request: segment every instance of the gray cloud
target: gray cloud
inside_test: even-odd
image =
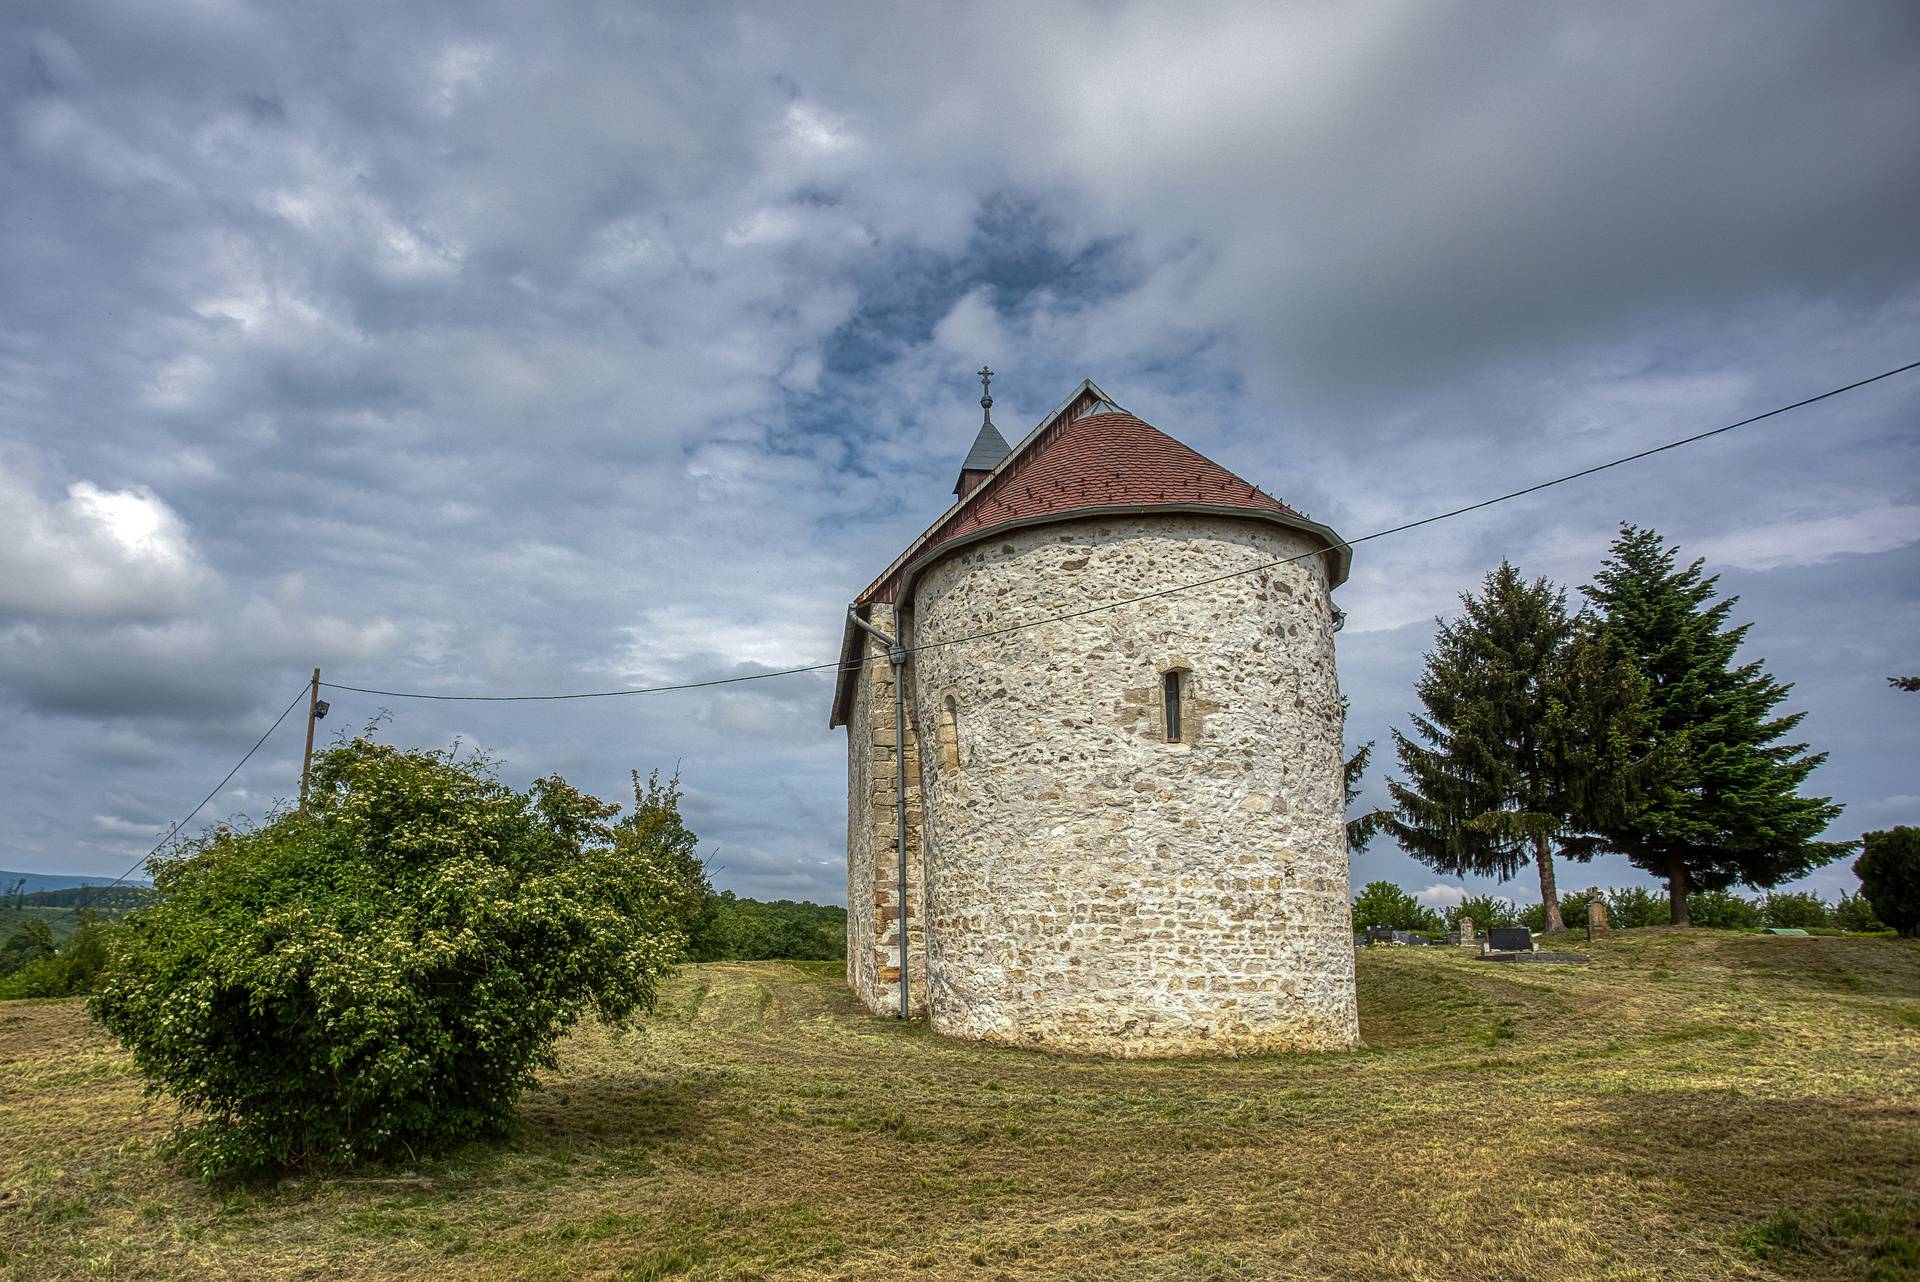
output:
[[[115,872],[224,773],[317,662],[331,678],[383,688],[528,692],[673,682],[833,659],[843,603],[941,508],[977,415],[968,371],[992,362],[1000,421],[1023,429],[1088,374],[1146,417],[1352,535],[1695,430],[1909,359],[1920,346],[1920,263],[1906,250],[1920,209],[1918,27],[1909,5],[1854,5],[1845,23],[1795,5],[1284,8],[1116,6],[912,10],[359,5],[300,8],[14,5],[0,25],[0,670],[0,705],[25,733],[0,739],[0,794],[16,818],[8,865]],[[1888,384],[1695,452],[1359,551],[1340,657],[1358,739],[1403,719],[1431,619],[1503,555],[1574,584],[1590,574],[1619,518],[1653,524],[1737,577],[1755,648],[1791,681],[1850,825],[1899,817],[1913,714],[1877,681],[1915,664],[1915,388]],[[340,694],[333,729],[391,708],[390,737],[486,746],[517,782],[554,769],[605,796],[624,796],[626,768],[682,765],[695,824],[738,890],[838,898],[844,774],[839,736],[824,729],[827,680],[809,676],[694,693],[563,705],[446,706]],[[298,745],[272,741],[217,806],[259,814],[293,788]],[[1432,875],[1384,850],[1355,868],[1426,888]]]

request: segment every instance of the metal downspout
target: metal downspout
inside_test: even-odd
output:
[[[897,638],[886,634],[863,620],[851,606],[847,616],[856,625],[888,646],[895,696],[896,805],[898,862],[897,879],[900,1003],[899,1017],[903,1020],[910,1018],[909,948],[908,943],[907,785],[905,756],[904,675],[907,653]]]

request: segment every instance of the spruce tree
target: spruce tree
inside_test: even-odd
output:
[[[1594,852],[1593,824],[1621,809],[1633,777],[1631,754],[1645,697],[1637,679],[1588,617],[1568,613],[1565,592],[1542,578],[1529,584],[1505,561],[1485,579],[1483,596],[1462,595],[1462,616],[1441,626],[1416,689],[1426,711],[1413,719],[1418,742],[1394,731],[1396,750],[1407,779],[1388,783],[1397,808],[1387,827],[1411,853],[1440,872],[1511,877],[1530,859],[1537,868],[1547,929],[1564,929],[1554,870],[1554,845],[1571,858],[1585,860]]]
[[[1648,713],[1636,754],[1656,764],[1637,794],[1601,831],[1606,846],[1667,882],[1672,924],[1690,925],[1687,897],[1693,891],[1723,890],[1737,882],[1763,889],[1802,875],[1850,850],[1853,843],[1820,841],[1820,834],[1842,809],[1828,798],[1799,796],[1798,789],[1826,754],[1807,754],[1807,744],[1782,742],[1805,714],[1771,715],[1792,687],[1774,681],[1757,661],[1736,665],[1736,656],[1749,625],[1727,625],[1737,596],[1716,600],[1717,576],[1703,575],[1701,559],[1676,570],[1677,548],[1666,546],[1656,531],[1623,524],[1607,561],[1585,593],[1604,617],[1605,627],[1648,686]]]
[[[1368,741],[1346,759],[1343,769],[1343,779],[1346,811],[1350,813],[1362,790],[1362,782],[1369,765],[1375,741]],[[1384,825],[1389,813],[1383,810],[1374,810],[1361,815],[1348,818],[1345,826],[1349,855],[1362,852]],[[1344,695],[1341,700],[1343,726],[1349,703]]]

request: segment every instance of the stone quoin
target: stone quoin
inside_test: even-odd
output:
[[[1011,449],[987,415],[955,486],[957,501],[858,596],[849,612],[904,647],[905,736],[895,736],[894,667],[884,642],[849,618],[830,724],[848,728],[848,979],[875,1012],[898,1014],[903,947],[910,1009],[943,1034],[1061,1051],[1139,1056],[1343,1049],[1358,1042],[1332,592],[1347,575],[1349,550],[1338,536],[1125,411],[1088,381]],[[899,895],[897,753],[907,764],[906,896]]]

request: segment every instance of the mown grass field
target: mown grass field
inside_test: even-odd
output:
[[[1590,968],[1490,965],[1446,949],[1370,950],[1359,959],[1365,1051],[1349,1055],[1161,1063],[1076,1060],[957,1043],[865,1014],[828,964],[716,964],[683,970],[644,1029],[580,1031],[511,1139],[398,1168],[216,1192],[180,1174],[156,1151],[172,1118],[75,1002],[0,1004],[0,1266],[10,1278],[532,1278],[1609,1279],[1920,1278],[1920,947],[1909,941],[1754,936],[1650,929],[1598,944]]]

